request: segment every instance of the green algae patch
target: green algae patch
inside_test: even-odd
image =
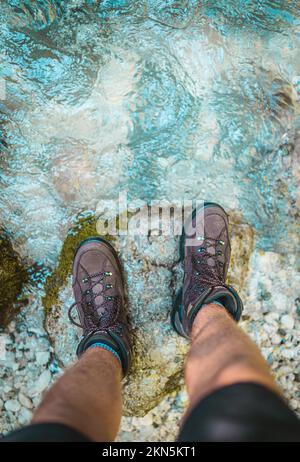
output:
[[[52,307],[58,305],[59,291],[67,281],[72,272],[72,266],[76,250],[82,241],[93,236],[102,237],[112,242],[115,238],[115,236],[106,235],[102,236],[97,232],[97,219],[94,214],[86,217],[79,217],[74,226],[70,229],[62,247],[57,266],[52,273],[47,279],[45,285],[45,295],[43,298],[43,304],[46,316],[48,315]],[[117,227],[118,225],[118,219],[117,221]]]
[[[0,327],[3,328],[12,320],[19,311],[20,307],[24,304],[25,299],[22,299],[22,293],[24,286],[28,281],[29,277],[26,267],[22,264],[21,260],[15,251],[8,236],[5,231],[0,229]]]

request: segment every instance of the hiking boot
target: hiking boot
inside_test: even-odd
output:
[[[227,275],[231,252],[228,225],[228,216],[222,207],[213,203],[205,203],[195,210],[185,224],[180,243],[180,254],[184,269],[184,276],[183,287],[178,293],[171,316],[171,322],[177,333],[189,339],[195,317],[203,305],[214,302],[220,302],[224,307],[237,322],[240,318],[243,306],[240,298],[235,290],[225,283]]]
[[[126,375],[131,362],[132,349],[130,328],[126,310],[124,282],[120,260],[114,248],[106,241],[99,237],[92,237],[82,242],[76,252],[73,264],[73,287],[75,302],[69,309],[69,317],[72,323],[83,329],[83,335],[77,349],[78,357],[88,348],[99,343],[118,357],[122,365],[124,375]],[[72,316],[72,311],[76,307],[80,322],[75,321]]]

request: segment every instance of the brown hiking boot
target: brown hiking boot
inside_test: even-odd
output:
[[[225,284],[230,258],[231,249],[228,228],[228,218],[226,212],[219,205],[212,203],[205,203],[195,211],[185,224],[180,244],[180,253],[184,268],[184,278],[183,287],[178,293],[171,316],[172,325],[177,332],[184,337],[189,338],[195,317],[202,306],[214,301],[221,303],[237,322],[240,318],[243,306],[240,298],[235,290],[230,286]]]
[[[131,337],[129,323],[126,311],[125,294],[122,268],[117,254],[113,247],[106,241],[99,237],[92,237],[82,242],[75,255],[73,266],[73,287],[75,302],[69,309],[69,317],[72,323],[83,329],[83,335],[77,349],[77,355],[80,356],[87,348],[96,343],[106,344],[108,350],[113,350],[121,360],[124,376],[127,372],[131,361]],[[80,323],[73,320],[72,311],[76,306]]]

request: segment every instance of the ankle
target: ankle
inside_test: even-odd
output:
[[[111,353],[118,361],[121,367],[122,367],[122,361],[120,356],[116,350],[106,344],[102,342],[95,342],[88,347],[86,351],[93,349],[98,349],[107,351]]]
[[[99,367],[105,366],[115,370],[122,375],[122,365],[118,358],[110,351],[106,349],[99,346],[89,347],[83,352],[82,356],[89,359],[93,359],[94,363],[98,363]]]
[[[214,302],[207,304],[203,305],[196,315],[193,325],[191,335],[191,339],[194,339],[206,325],[212,321],[217,319],[226,321],[229,320],[229,322],[234,322],[232,318],[224,306],[219,303]]]
[[[208,303],[203,305],[201,309],[198,313],[195,319],[195,321],[198,316],[198,315],[202,313],[202,316],[209,317],[217,316],[221,315],[225,315],[231,319],[231,317],[226,308],[221,302],[217,301],[212,301],[214,302]]]

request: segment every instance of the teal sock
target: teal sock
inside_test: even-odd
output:
[[[104,349],[110,352],[117,358],[121,365],[122,367],[122,362],[120,357],[118,353],[112,348],[106,344],[101,342],[95,342],[86,349],[95,348],[97,348],[96,347]]]

